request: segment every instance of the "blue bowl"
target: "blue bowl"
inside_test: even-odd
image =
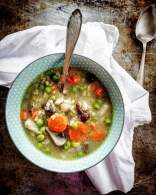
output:
[[[54,54],[43,57],[35,61],[26,67],[17,77],[13,83],[8,94],[6,106],[6,120],[10,136],[18,149],[27,159],[38,166],[47,170],[58,172],[75,172],[84,170],[91,167],[95,165],[104,159],[113,149],[117,143],[120,137],[123,128],[124,120],[124,105],[121,93],[116,83],[112,77],[105,69],[105,68],[93,61],[83,56],[73,55],[71,62],[73,67],[77,67],[83,70],[89,71],[91,73],[95,74],[97,77],[107,89],[113,105],[113,119],[109,134],[104,142],[93,152],[82,158],[74,160],[62,160],[54,158],[43,153],[39,150],[31,143],[26,134],[21,123],[19,115],[20,111],[21,102],[24,95],[25,91],[31,82],[40,74],[50,68],[54,67],[58,67],[63,65],[64,54]]]

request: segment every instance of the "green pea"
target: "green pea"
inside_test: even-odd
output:
[[[42,133],[44,133],[46,131],[46,127],[44,126],[43,126],[38,130]]]
[[[106,125],[110,125],[111,123],[112,122],[110,118],[106,118],[104,121]]]
[[[43,147],[43,151],[48,154],[50,153],[50,148],[49,147],[45,147],[44,149]]]
[[[52,81],[57,82],[60,80],[60,75],[56,74],[52,76]]]
[[[45,84],[46,86],[50,86],[50,82],[48,81],[46,81]]]
[[[92,106],[97,110],[98,110],[102,107],[97,103],[96,103]]]
[[[73,117],[74,115],[75,114],[71,111],[68,111],[68,115],[69,117]]]
[[[49,98],[54,101],[56,100],[56,96],[54,95],[53,95]]]
[[[68,140],[64,145],[64,149],[67,150],[71,147],[71,142]]]
[[[41,143],[37,143],[37,145],[36,145],[39,149],[43,149],[43,144]]]
[[[77,88],[78,87],[74,86],[72,87],[71,88],[71,92],[76,93],[77,92]]]
[[[80,91],[84,91],[87,87],[85,85],[81,85],[78,87]]]
[[[101,107],[103,103],[104,102],[100,99],[96,100],[96,103],[100,105]]]
[[[45,138],[46,137],[42,134],[39,134],[39,136],[38,134],[36,138],[38,142],[42,142]]]
[[[77,121],[72,121],[70,127],[71,125],[72,129],[76,130],[77,128],[78,130],[78,125]]]
[[[92,117],[96,116],[96,114],[97,113],[93,112],[91,113]]]
[[[37,126],[40,127],[44,125],[44,123],[43,119],[38,119],[36,122]]]
[[[50,93],[51,91],[51,86],[50,88],[49,86],[45,88],[45,92]]]
[[[96,121],[98,118],[96,113],[94,112],[92,112],[91,115],[93,121]]]
[[[94,111],[92,114],[92,119],[93,121],[97,121],[98,119],[98,117],[96,113]]]
[[[86,154],[82,151],[80,151],[76,154],[80,157],[81,157],[85,155]]]
[[[81,145],[80,142],[73,142],[71,143],[72,147],[79,147]]]

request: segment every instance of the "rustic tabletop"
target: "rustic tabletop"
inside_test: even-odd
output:
[[[140,11],[143,7],[155,2],[155,0],[117,0],[77,0],[73,1],[67,0],[65,1],[55,0],[0,0],[0,39],[2,39],[5,35],[37,25],[44,25],[55,24],[66,25],[69,16],[72,11],[73,10],[78,7],[81,9],[83,16],[83,22],[94,21],[103,22],[116,25],[118,27],[120,34],[120,38],[117,46],[114,52],[114,56],[124,69],[125,68],[135,79],[138,70],[142,49],[140,42],[136,40],[134,31],[136,22]],[[16,195],[45,195],[80,194],[85,195],[98,194],[97,190],[93,186],[84,172],[72,174],[62,174],[52,173],[41,169],[32,164],[23,157],[16,149],[9,137],[5,122],[5,106],[8,89],[0,86],[0,194],[3,195],[7,194]],[[136,195],[140,194],[149,195],[153,195],[156,190],[156,62],[156,40],[148,44],[146,59],[145,87],[150,93],[150,107],[152,111],[152,122],[148,125],[141,126],[135,129],[133,147],[133,155],[136,163],[135,172],[135,181],[134,188],[127,194]],[[112,192],[111,195],[117,195],[122,194],[121,192]]]

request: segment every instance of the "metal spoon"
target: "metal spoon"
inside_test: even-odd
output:
[[[66,80],[67,74],[68,76],[68,71],[71,60],[72,55],[76,44],[80,33],[82,21],[82,15],[79,9],[77,9],[73,11],[68,21],[67,29],[66,42],[66,49],[64,62],[63,71],[59,85],[59,88],[61,92],[63,92],[64,84]]]
[[[141,41],[143,45],[143,49],[142,56],[141,60],[140,67],[137,77],[137,80],[140,85],[143,85],[144,79],[144,69],[145,63],[146,47],[148,42],[154,39],[154,38],[156,34],[156,4],[152,4],[144,9],[141,13],[138,19],[136,26],[136,31],[135,31],[137,39]]]

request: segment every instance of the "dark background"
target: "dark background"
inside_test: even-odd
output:
[[[136,40],[134,31],[136,22],[140,11],[142,8],[156,1],[152,0],[105,0],[81,0],[77,1],[35,0],[0,0],[0,39],[11,33],[38,25],[59,24],[65,25],[71,12],[78,6],[81,10],[83,15],[83,22],[92,21],[99,21],[115,25],[119,28],[120,36],[119,42],[114,52],[114,56],[124,69],[125,68],[134,78],[136,77],[141,56],[142,48],[140,43]],[[8,194],[13,195],[71,195],[93,195],[99,194],[90,181],[84,172],[72,174],[65,174],[53,173],[40,169],[25,159],[17,150],[9,137],[5,122],[5,106],[8,89],[0,86],[0,195]],[[135,129],[133,147],[133,155],[136,163],[135,172],[135,181],[134,188],[127,194],[134,195],[152,195],[156,194],[156,40],[148,44],[146,59],[145,87],[150,93],[150,105],[152,112],[152,123]],[[113,192],[108,195],[119,195],[124,193],[118,192]]]

